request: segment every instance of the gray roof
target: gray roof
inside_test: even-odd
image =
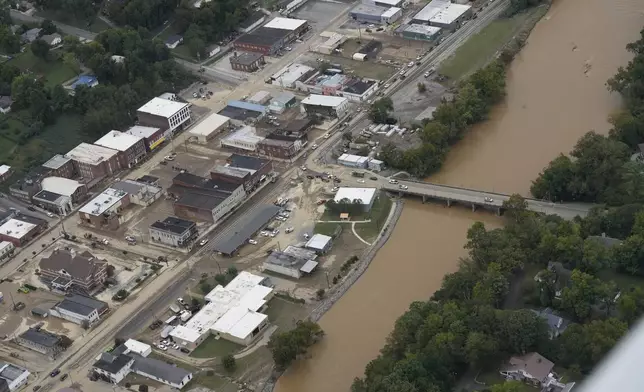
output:
[[[266,257],[265,263],[277,265],[287,268],[299,270],[309,259],[299,257],[279,251],[274,251]]]
[[[0,96],[0,108],[6,109],[7,108],[11,106],[13,102],[12,98],[9,96]]]
[[[536,379],[540,381],[545,379],[554,367],[554,363],[544,357],[541,354],[534,352],[521,356],[511,357],[507,366],[502,370],[507,371],[514,371],[523,370],[531,375]]]
[[[272,100],[273,102],[277,102],[282,104],[286,104],[290,102],[296,98],[296,96],[292,93],[288,92],[284,92],[275,96]]]
[[[191,372],[179,367],[174,366],[162,361],[151,358],[142,357],[138,355],[132,355],[135,360],[132,366],[132,371],[148,374],[169,382],[173,384],[181,384],[185,377],[191,374]]]
[[[0,372],[0,378],[4,379],[8,381],[12,381],[16,379],[22,375],[22,374],[28,370],[10,363],[6,363],[0,362],[0,369],[2,369]]]
[[[234,55],[229,58],[231,64],[251,65],[259,60],[265,56],[261,53],[253,52],[235,52]]]
[[[98,361],[93,364],[93,367],[100,369],[112,374],[116,373],[125,367],[133,358],[123,354],[115,355],[105,352],[101,354],[101,355]]]
[[[213,249],[218,252],[229,255],[233,253],[240,247],[254,234],[269,222],[282,208],[272,205],[260,205],[248,216],[244,219],[235,223],[232,227],[219,235],[214,240],[214,245]]]
[[[21,338],[46,347],[52,347],[57,346],[60,340],[60,337],[54,334],[41,329],[30,328],[19,336]]]
[[[615,238],[610,237],[603,235],[599,236],[590,236],[587,238],[597,241],[607,248],[610,248],[616,245],[620,245],[622,242],[622,240]]]
[[[176,234],[182,234],[188,231],[196,225],[194,222],[187,220],[174,217],[168,217],[163,221],[158,221],[151,224],[151,227],[158,230],[170,232]]]
[[[42,258],[40,262],[40,269],[55,271],[65,270],[73,279],[85,280],[90,276],[106,266],[106,261],[97,259],[90,253],[86,251],[79,254],[62,249],[55,249],[49,257]]]
[[[73,294],[57,304],[56,307],[67,310],[74,313],[82,315],[87,316],[95,310],[100,311],[108,306],[107,303],[89,297]]]
[[[566,329],[570,322],[555,314],[551,308],[546,308],[542,310],[532,310],[533,312],[546,321],[551,332],[555,332],[558,334],[562,333]]]
[[[52,169],[58,169],[70,161],[71,161],[71,159],[60,154],[56,154],[41,166]]]
[[[148,185],[146,184],[135,181],[129,180],[125,180],[123,181],[119,181],[114,183],[110,185],[110,188],[121,190],[127,193],[132,194],[136,194],[140,192],[142,188],[144,188]]]
[[[62,38],[60,34],[54,33],[55,34],[48,35],[44,35],[40,38],[49,44],[51,46],[54,41],[54,40],[58,38]]]

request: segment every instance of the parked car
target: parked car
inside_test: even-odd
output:
[[[294,228],[293,227],[289,227],[285,229],[286,234],[287,233],[290,233],[294,231]]]
[[[46,215],[51,218],[53,218],[55,215],[53,213],[49,212],[47,212]]]
[[[63,381],[68,378],[69,375],[67,373],[63,374],[60,378],[60,381]]]
[[[59,373],[60,375],[60,369],[55,369],[50,373],[50,377],[56,377]]]
[[[189,354],[190,352],[187,348],[183,347],[179,350],[184,353]]]
[[[370,180],[374,180],[375,181],[379,179],[375,176],[373,176],[369,177]]]
[[[256,245],[259,243],[255,240],[251,239],[248,240],[249,244]]]
[[[204,239],[199,242],[199,246],[203,246],[207,244],[209,241],[209,239]]]
[[[30,211],[36,211],[36,210],[33,206],[29,206],[26,208]]]

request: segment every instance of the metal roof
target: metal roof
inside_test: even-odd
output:
[[[272,205],[259,205],[245,219],[235,223],[231,228],[217,236],[214,240],[214,250],[228,255],[233,253],[238,249],[254,234],[267,224],[282,208]]]

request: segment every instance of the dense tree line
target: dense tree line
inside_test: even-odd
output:
[[[404,170],[415,176],[424,177],[440,168],[448,151],[450,146],[459,141],[470,126],[484,120],[492,106],[497,103],[505,96],[505,66],[501,61],[496,61],[477,71],[461,84],[453,100],[442,102],[433,114],[434,119],[426,124],[420,135],[422,144],[418,147],[402,151],[392,144],[384,145],[379,157],[389,166],[397,169]]]
[[[510,4],[506,12],[509,16],[514,15],[522,11],[536,6],[544,2],[543,0],[510,0]]]
[[[106,8],[106,12],[114,22],[122,26],[129,26],[133,28],[143,27],[149,30],[152,30],[160,26],[173,15],[181,0],[129,0],[127,1],[109,1]]]
[[[571,157],[561,155],[552,161],[533,183],[531,191],[535,197],[549,199],[555,201],[568,201],[575,200],[606,203],[612,205],[617,205],[644,202],[644,165],[641,159],[630,161],[631,154],[635,153],[637,146],[644,141],[644,30],[642,30],[638,41],[627,45],[627,50],[635,55],[626,67],[620,67],[616,75],[607,82],[609,89],[620,93],[624,98],[626,104],[623,110],[613,115],[608,119],[612,125],[608,138],[590,132],[581,138],[571,153]]]
[[[101,136],[112,129],[121,129],[134,123],[137,107],[158,94],[169,91],[176,91],[188,85],[193,79],[171,59],[169,51],[161,41],[144,38],[137,31],[128,29],[112,29],[100,33],[93,42],[81,44],[76,37],[66,36],[64,42],[65,53],[61,58],[64,63],[79,72],[81,64],[90,69],[98,78],[100,84],[93,88],[79,86],[72,97],[61,85],[46,87],[41,81],[27,75],[21,75],[17,69],[9,64],[0,66],[0,91],[10,85],[14,110],[27,110],[33,119],[29,122],[37,125],[34,130],[20,137],[26,140],[38,134],[43,125],[52,124],[61,113],[76,113],[82,116],[82,131],[88,137],[94,139]],[[112,61],[112,55],[119,55],[126,58],[123,62]],[[47,59],[47,53],[42,53]]]
[[[468,369],[493,371],[510,356],[536,351],[566,369],[570,377],[581,377],[593,368],[628,330],[628,326],[644,313],[644,290],[637,287],[618,293],[614,283],[600,279],[597,272],[615,270],[621,246],[608,248],[589,236],[588,231],[598,223],[588,223],[580,219],[573,222],[554,216],[539,216],[527,211],[525,200],[515,194],[505,205],[507,224],[504,228],[489,230],[481,223],[475,223],[468,231],[466,248],[468,253],[457,272],[445,276],[441,287],[428,302],[414,302],[403,316],[398,319],[379,357],[369,363],[362,378],[356,379],[352,387],[352,392],[416,392],[452,390],[458,378]],[[524,283],[525,300],[536,306],[551,306],[575,322],[560,336],[550,341],[545,321],[529,310],[504,308],[509,296],[510,282],[522,274],[527,265],[543,267],[537,283],[530,277],[525,277],[524,282],[533,282],[534,286]],[[563,265],[570,273],[565,282],[557,269],[547,268],[552,262]],[[491,391],[514,391],[512,383],[501,387],[493,387]],[[638,232],[639,222],[644,226],[643,213],[629,231]]]
[[[220,40],[226,35],[234,31],[242,21],[248,17],[248,0],[213,0],[209,2],[203,2],[200,8],[196,8],[192,5],[193,1],[189,0],[183,0],[176,12],[176,18],[174,27],[183,33],[185,43],[188,47],[192,55],[196,57],[205,58],[207,45],[212,42]]]
[[[35,4],[39,7],[47,10],[51,10],[59,12],[61,16],[71,16],[83,20],[87,20],[96,16],[99,2],[95,2],[91,0],[36,0]],[[114,3],[113,1],[109,3]]]
[[[277,368],[281,370],[285,369],[295,360],[300,356],[306,353],[309,348],[323,337],[324,333],[318,324],[311,321],[304,320],[298,322],[295,328],[289,331],[272,334],[268,345]]]

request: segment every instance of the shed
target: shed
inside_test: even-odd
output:
[[[263,91],[259,91],[249,98],[248,101],[249,102],[262,105],[266,104],[271,98],[272,97],[270,93],[262,90]]]
[[[314,251],[318,253],[325,253],[331,248],[332,244],[332,237],[320,234],[314,234],[309,240],[306,244],[305,247]]]
[[[141,342],[133,339],[128,339],[124,344],[130,352],[133,352],[140,355],[144,357],[146,357],[152,352],[151,347],[150,345]]]
[[[44,318],[48,316],[48,311],[37,307],[31,310],[31,313],[36,316]]]

